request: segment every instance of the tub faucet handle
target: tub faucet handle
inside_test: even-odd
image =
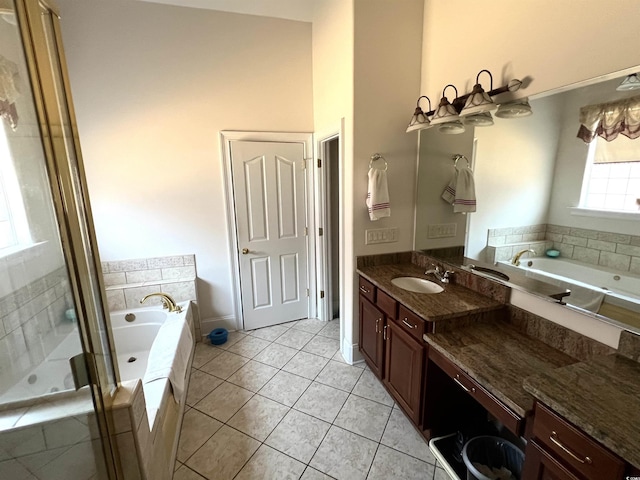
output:
[[[163,309],[168,309],[170,313],[180,313],[182,310],[181,306],[177,305],[173,298],[169,295],[164,293],[159,292],[155,292],[147,295],[139,302],[142,304],[150,297],[157,296],[161,298],[162,300]]]

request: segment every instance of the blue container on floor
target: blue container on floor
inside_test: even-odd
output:
[[[227,341],[228,335],[228,331],[223,328],[216,328],[209,333],[207,337],[208,337],[212,345],[219,345],[223,344]]]

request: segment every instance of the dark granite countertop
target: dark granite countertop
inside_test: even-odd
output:
[[[534,397],[522,387],[523,378],[538,373],[576,363],[578,360],[534,338],[527,336],[509,323],[502,321],[478,323],[444,333],[424,335],[425,341],[432,347],[454,363],[516,413],[524,418],[533,408]]]
[[[424,274],[425,269],[411,263],[401,263],[399,264],[392,264],[358,267],[357,272],[399,302],[423,318],[430,321],[438,321],[473,314],[496,310],[502,308],[503,304],[497,301],[454,283],[448,284],[441,284],[432,276],[428,276]],[[414,293],[397,287],[391,283],[391,279],[402,276],[409,276],[422,278],[439,283],[446,290],[437,294]]]
[[[620,355],[597,356],[591,360],[551,370],[543,371],[524,380],[524,389],[618,455],[640,469],[640,363]]]

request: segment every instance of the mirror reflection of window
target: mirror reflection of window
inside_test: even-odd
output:
[[[14,250],[32,243],[31,237],[21,191],[15,170],[4,123],[0,119],[0,257]]]
[[[589,144],[589,148],[580,204],[581,208],[630,212],[640,212],[640,139],[632,140],[622,135],[618,136],[610,142],[598,137]]]

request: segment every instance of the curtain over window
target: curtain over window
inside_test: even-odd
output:
[[[614,140],[621,134],[633,140],[640,137],[640,95],[638,96],[607,103],[585,106],[580,109],[580,113],[579,120],[581,124],[577,136],[587,143],[591,143],[596,136],[602,137],[608,142]]]

